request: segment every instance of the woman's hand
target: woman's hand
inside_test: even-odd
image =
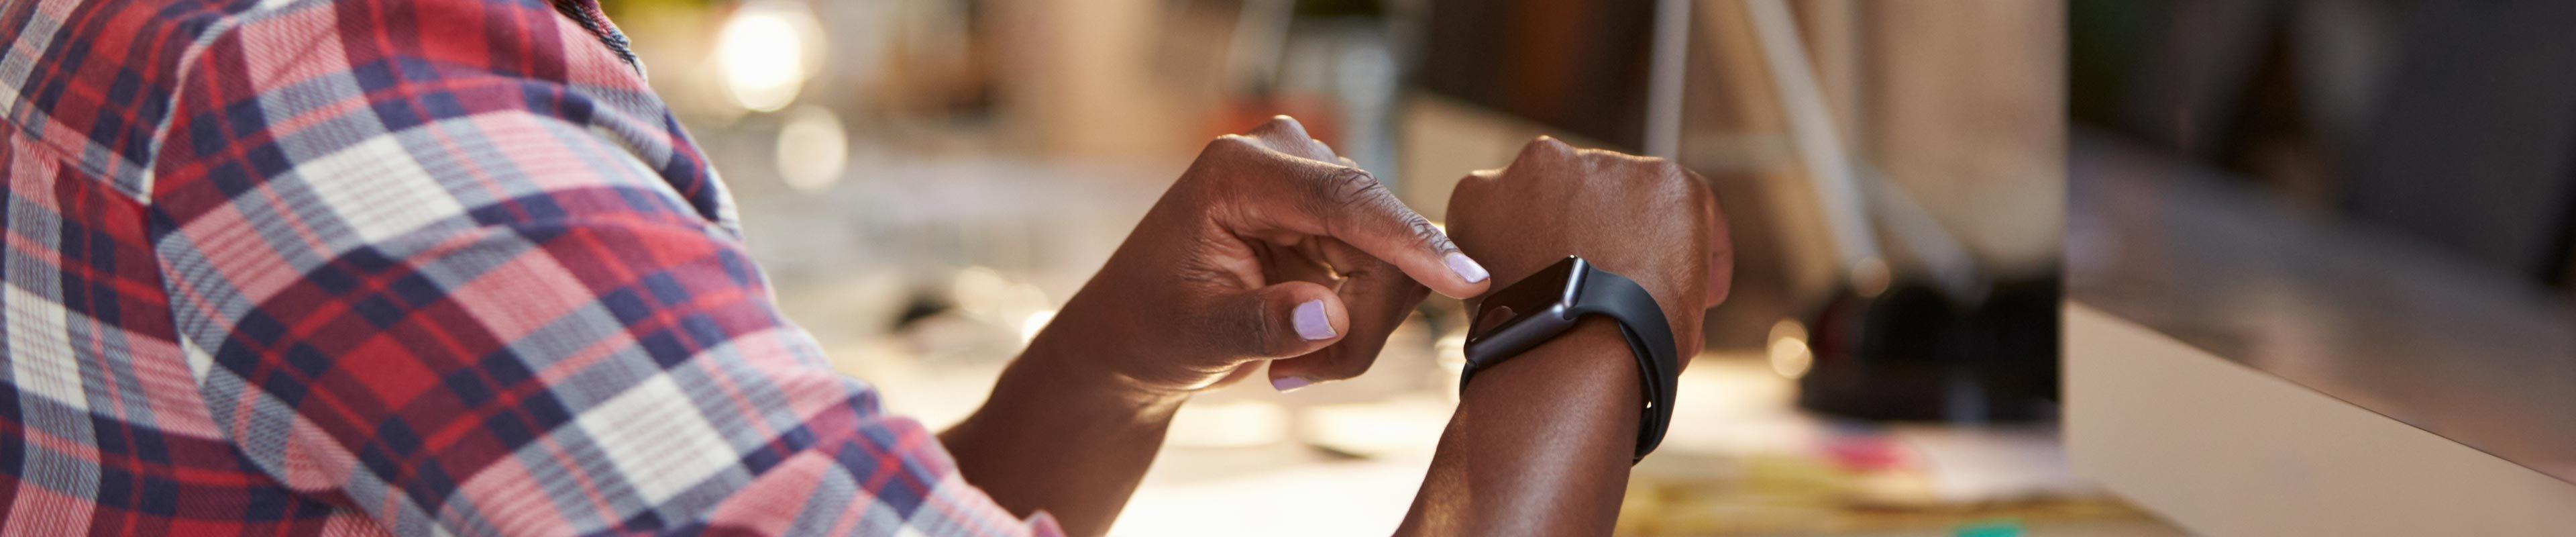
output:
[[[1422,488],[1397,535],[1608,535],[1614,528],[1635,447],[1642,387],[1628,344],[1612,321],[1589,317],[1563,333],[1479,374],[1461,393],[1460,404],[1436,450]],[[1724,225],[1709,187],[1698,176],[1662,160],[1573,148],[1544,137],[1527,145],[1507,169],[1476,172],[1455,187],[1448,211],[1458,245],[1493,268],[1500,281],[1521,279],[1569,255],[1580,255],[1599,268],[1629,277],[1654,295],[1671,322],[1684,360],[1699,350],[1701,313],[1726,295],[1732,257]]]
[[[982,409],[941,436],[967,479],[1018,515],[1048,510],[1074,535],[1104,534],[1152,461],[1176,408],[1196,391],[1241,378],[1267,362],[1273,385],[1283,390],[1357,375],[1369,368],[1387,336],[1429,289],[1453,296],[1473,296],[1487,289],[1485,270],[1459,253],[1446,236],[1391,195],[1371,177],[1308,136],[1296,121],[1281,116],[1244,135],[1215,139],[1155,205],[1103,267],[1003,373]]]
[[[1240,137],[1217,137],[1143,218],[1110,260],[1002,374],[981,409],[939,436],[968,480],[1017,515],[1048,511],[1072,534],[1103,534],[1145,474],[1182,399],[1270,364],[1270,385],[1286,390],[1362,373],[1428,287],[1451,297],[1471,297],[1486,290],[1486,273],[1367,173],[1314,140],[1294,121],[1281,116]]]
[[[1455,297],[1476,296],[1487,289],[1485,270],[1460,252],[1441,231],[1402,203],[1372,177],[1309,136],[1297,122],[1282,115],[1245,134],[1214,139],[1144,218],[1106,264],[1034,341],[1025,359],[1061,359],[1076,363],[1072,368],[1104,372],[1149,396],[1178,396],[1237,380],[1267,362],[1273,386],[1284,391],[1366,372],[1389,334],[1430,289]]]
[[[1666,313],[1684,364],[1700,350],[1702,313],[1724,300],[1731,280],[1732,252],[1724,219],[1706,179],[1667,161],[1600,150],[1579,150],[1544,136],[1526,145],[1507,169],[1475,171],[1456,186],[1448,208],[1450,228],[1462,250],[1485,262],[1506,285],[1571,255],[1579,255],[1599,268],[1628,277],[1649,291]]]

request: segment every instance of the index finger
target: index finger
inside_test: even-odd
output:
[[[1281,232],[1334,238],[1396,267],[1412,279],[1443,295],[1459,298],[1478,296],[1488,287],[1489,275],[1482,266],[1459,251],[1446,234],[1400,201],[1370,174],[1357,168],[1284,154],[1239,137],[1220,139],[1239,159],[1230,178],[1240,195],[1231,200],[1238,210],[1219,212],[1220,221],[1244,236]]]

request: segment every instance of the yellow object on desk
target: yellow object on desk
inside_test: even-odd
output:
[[[1824,459],[1778,455],[1763,455],[1728,461],[1705,458],[1680,463],[1693,466],[1732,465],[1737,471],[1678,471],[1640,466],[1632,478],[1617,528],[1618,534],[1638,536],[1824,535],[1867,534],[1945,534],[1954,529],[1999,521],[2045,526],[2051,524],[2133,527],[2117,534],[2164,535],[2177,533],[2118,500],[2102,496],[1959,504],[1937,503],[1925,474],[1914,471],[1853,472]]]
[[[1836,421],[1794,408],[1794,387],[1760,357],[1712,354],[1699,357],[1684,377],[1673,436],[1664,450],[1635,467],[1617,528],[1618,534],[1643,536],[1820,535],[1997,535],[1995,528],[2029,528],[2042,535],[2176,535],[2180,532],[2071,476],[2053,426],[1876,425]]]

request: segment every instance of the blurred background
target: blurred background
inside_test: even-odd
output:
[[[2576,3],[2318,0],[2128,2],[2077,0],[2068,4],[2069,147],[2066,249],[2068,435],[2080,471],[2194,531],[2227,534],[2568,534],[2567,501],[2576,501],[2576,417],[2567,394],[2576,393],[2576,32]]]
[[[1437,222],[1452,184],[1469,170],[1502,166],[1533,135],[1677,160],[1715,181],[1738,247],[1735,292],[1708,325],[1708,350],[1685,375],[1674,428],[1659,454],[1637,468],[1619,528],[1630,535],[2158,535],[2178,531],[2075,475],[2058,436],[2058,321],[2068,183],[2068,23],[2097,15],[2132,33],[2136,15],[2040,0],[751,0],[602,0],[646,65],[652,82],[734,188],[752,250],[776,283],[782,307],[823,342],[839,370],[879,386],[890,410],[945,428],[980,404],[997,372],[1095,270],[1206,139],[1289,113]],[[1407,508],[1454,401],[1463,323],[1455,300],[1428,301],[1363,378],[1282,395],[1254,382],[1199,397],[1178,416],[1167,447],[1113,532],[1120,535],[1345,535],[1389,532]],[[2179,139],[2122,124],[2125,74],[2145,54],[2132,47],[2075,67],[2125,73],[2108,81],[2077,77],[2077,110],[2110,109],[2096,138]],[[2296,166],[2303,161],[2172,144],[2174,157],[2223,165]],[[2278,190],[2320,189],[2305,178]]]

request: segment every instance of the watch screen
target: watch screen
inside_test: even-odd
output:
[[[1481,335],[1491,333],[1518,320],[1517,317],[1547,311],[1566,296],[1566,287],[1577,259],[1569,257],[1492,294],[1480,303],[1478,313],[1470,319],[1476,334]],[[1511,320],[1496,320],[1495,317]]]

